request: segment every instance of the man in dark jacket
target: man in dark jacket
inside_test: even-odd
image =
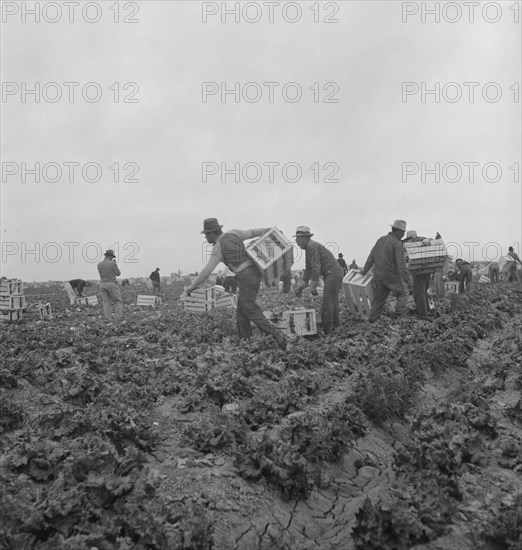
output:
[[[461,259],[457,259],[455,263],[457,270],[458,268],[459,293],[463,293],[470,290],[470,286],[473,278],[472,269],[470,263],[465,261]]]
[[[509,275],[508,282],[516,282],[518,279],[516,262],[519,262],[522,266],[522,262],[519,257],[514,251],[513,247],[511,245],[508,250],[508,256],[510,256],[514,261],[510,267],[509,270]]]
[[[371,306],[369,322],[372,323],[378,320],[381,315],[388,296],[391,291],[396,300],[396,313],[403,317],[407,317],[408,313],[407,307],[408,289],[413,286],[412,278],[407,269],[404,256],[403,244],[401,240],[405,236],[406,226],[406,220],[395,220],[391,227],[393,231],[378,239],[370,253],[361,274],[366,275],[370,269],[374,267],[373,281],[375,285],[375,294]]]
[[[349,267],[350,271],[352,269],[357,269],[358,271],[359,267],[357,264],[355,259],[353,259],[352,262]]]
[[[343,270],[343,274],[346,275],[348,271],[348,267],[345,260],[344,261],[343,254],[339,252],[337,261]]]
[[[158,294],[161,292],[160,273],[159,274],[160,268],[156,268],[149,276],[152,282],[153,286],[153,290],[154,294]]]
[[[313,235],[308,226],[299,226],[296,231],[296,242],[300,248],[305,250],[305,268],[296,289],[296,295],[300,296],[304,288],[309,285],[311,294],[318,295],[317,288],[320,276],[324,277],[324,287],[321,310],[321,316],[323,332],[328,335],[335,327],[340,327],[338,295],[342,286],[343,270],[331,252],[321,244],[311,239]]]
[[[207,264],[193,283],[184,290],[187,296],[203,284],[221,261],[235,273],[239,291],[238,296],[236,316],[238,334],[240,338],[249,338],[252,334],[251,321],[263,332],[274,337],[281,349],[286,349],[287,342],[285,336],[271,323],[267,320],[256,301],[261,281],[261,273],[247,253],[243,241],[261,236],[271,228],[243,230],[234,229],[224,233],[220,230],[223,226],[219,224],[217,218],[209,218],[204,220],[204,232],[207,242],[214,245],[213,251]]]

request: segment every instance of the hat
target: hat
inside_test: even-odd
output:
[[[417,238],[418,236],[416,231],[414,230],[409,230],[408,232],[407,230],[406,237],[408,239],[413,238]]]
[[[404,231],[406,231],[407,222],[403,220],[395,220],[392,225],[391,227],[394,228]]]
[[[218,220],[215,218],[208,218],[204,220],[204,228],[202,232],[204,234],[216,231],[222,228],[223,226],[219,224]]]
[[[296,230],[296,235],[295,233],[294,237],[303,236],[308,236],[310,237],[314,235],[310,232],[310,228],[307,226],[298,226]]]
[[[110,250],[106,250],[104,254],[105,256],[114,257],[115,257],[115,254],[113,250],[109,249]]]
[[[344,254],[340,253],[339,252],[338,257],[342,257],[341,258],[344,256],[342,255]]]

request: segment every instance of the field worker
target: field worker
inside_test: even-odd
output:
[[[459,289],[459,293],[463,293],[470,290],[471,281],[473,277],[472,270],[470,263],[465,261],[461,259],[457,259],[455,263],[456,267],[458,271]]]
[[[405,262],[403,244],[401,240],[405,234],[407,223],[403,220],[395,220],[391,228],[391,232],[377,240],[361,272],[365,276],[373,266],[373,279],[375,286],[375,294],[371,306],[369,322],[373,323],[380,318],[387,298],[391,291],[396,300],[396,314],[402,317],[407,317],[408,313],[407,305],[408,291],[414,284]]]
[[[517,273],[517,269],[516,262],[519,262],[522,266],[522,262],[519,257],[514,251],[513,247],[511,245],[508,250],[508,256],[509,256],[515,260],[511,266],[510,265],[508,282],[514,282],[518,280]]]
[[[499,281],[499,266],[498,262],[491,262],[488,267],[488,275],[490,279],[490,283],[498,283]]]
[[[204,220],[204,228],[202,232],[205,236],[208,243],[214,245],[213,251],[207,264],[191,285],[185,288],[186,295],[188,296],[206,281],[218,264],[222,261],[235,275],[239,290],[236,315],[238,336],[242,339],[250,338],[252,334],[251,321],[263,332],[272,336],[277,342],[281,349],[286,349],[286,338],[274,325],[267,320],[256,301],[261,281],[261,273],[248,255],[243,241],[261,236],[271,228],[243,230],[234,229],[227,232],[222,232],[222,227],[216,218],[209,218]]]
[[[428,306],[429,300],[427,292],[428,290],[431,278],[432,270],[426,270],[424,271],[416,271],[412,273],[413,285],[413,295],[416,307],[416,314],[419,319],[427,321],[431,321],[428,315]],[[416,242],[421,242],[427,237],[420,237],[415,230],[411,230],[406,233],[405,243]]]
[[[83,297],[82,292],[85,286],[86,287],[91,287],[90,283],[89,283],[84,280],[80,279],[74,279],[70,281],[69,282],[69,283],[77,295],[79,297]]]
[[[318,295],[317,288],[320,276],[324,278],[324,287],[321,310],[322,327],[324,334],[328,334],[335,328],[340,326],[338,297],[344,274],[342,269],[332,253],[323,245],[311,239],[313,235],[308,226],[298,226],[295,235],[297,245],[305,251],[305,268],[296,288],[296,296],[301,296],[303,289],[309,285],[311,294]]]
[[[349,267],[350,270],[355,269],[359,270],[359,266],[357,264],[355,259],[353,259],[352,262]]]
[[[160,268],[157,267],[150,275],[149,277],[152,282],[154,295],[155,294],[159,294],[161,292],[160,273],[159,274]]]
[[[116,277],[122,275],[117,265],[115,255],[113,250],[107,250],[104,255],[104,260],[98,263],[97,267],[101,280],[100,287],[100,291],[103,303],[103,308],[105,319],[111,319],[114,312],[115,321],[121,318],[123,311],[123,307],[121,293],[116,281]]]
[[[344,261],[343,254],[339,252],[337,261],[343,270],[343,275],[346,275],[348,271],[348,267],[345,260]]]

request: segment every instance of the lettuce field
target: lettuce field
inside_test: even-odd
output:
[[[253,339],[242,343],[236,338],[234,313],[226,309],[202,314],[184,313],[179,300],[183,283],[163,287],[163,304],[155,308],[136,307],[136,295],[146,293],[145,286],[123,287],[124,319],[117,325],[105,323],[100,306],[71,307],[62,287],[27,289],[26,294],[52,303],[54,317],[46,320],[1,324],[0,405],[0,548],[20,550],[228,550],[522,550],[522,284],[477,285],[468,294],[440,299],[432,323],[383,317],[373,325],[350,312],[341,298],[342,328],[330,336],[297,339],[284,351],[256,331]],[[320,309],[320,298],[265,291],[257,299],[264,310],[281,311],[295,307]]]

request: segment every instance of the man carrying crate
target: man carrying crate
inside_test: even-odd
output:
[[[305,251],[305,268],[296,289],[296,294],[298,298],[309,284],[311,295],[318,295],[317,288],[320,276],[324,277],[324,287],[321,311],[323,333],[328,334],[335,328],[340,326],[338,295],[342,286],[343,270],[332,253],[323,245],[311,239],[313,235],[308,226],[299,226],[294,236],[299,247]]]
[[[222,262],[235,273],[239,291],[238,296],[236,316],[238,334],[240,338],[249,338],[252,334],[251,321],[263,332],[274,337],[281,349],[286,349],[287,342],[285,336],[271,323],[267,320],[256,301],[261,281],[261,273],[248,255],[243,241],[261,236],[271,228],[243,230],[234,229],[224,233],[220,230],[223,226],[219,224],[217,218],[209,218],[204,220],[204,228],[202,232],[209,243],[214,245],[213,251],[207,264],[191,285],[184,289],[187,296],[205,282],[220,262]]]
[[[373,247],[361,273],[364,277],[373,266],[374,274],[373,279],[375,286],[375,294],[371,306],[369,322],[373,323],[380,318],[389,293],[392,292],[396,300],[396,313],[402,317],[407,317],[408,313],[407,305],[408,291],[414,284],[405,262],[402,239],[406,230],[406,220],[395,220],[391,227],[392,231],[378,239]]]

